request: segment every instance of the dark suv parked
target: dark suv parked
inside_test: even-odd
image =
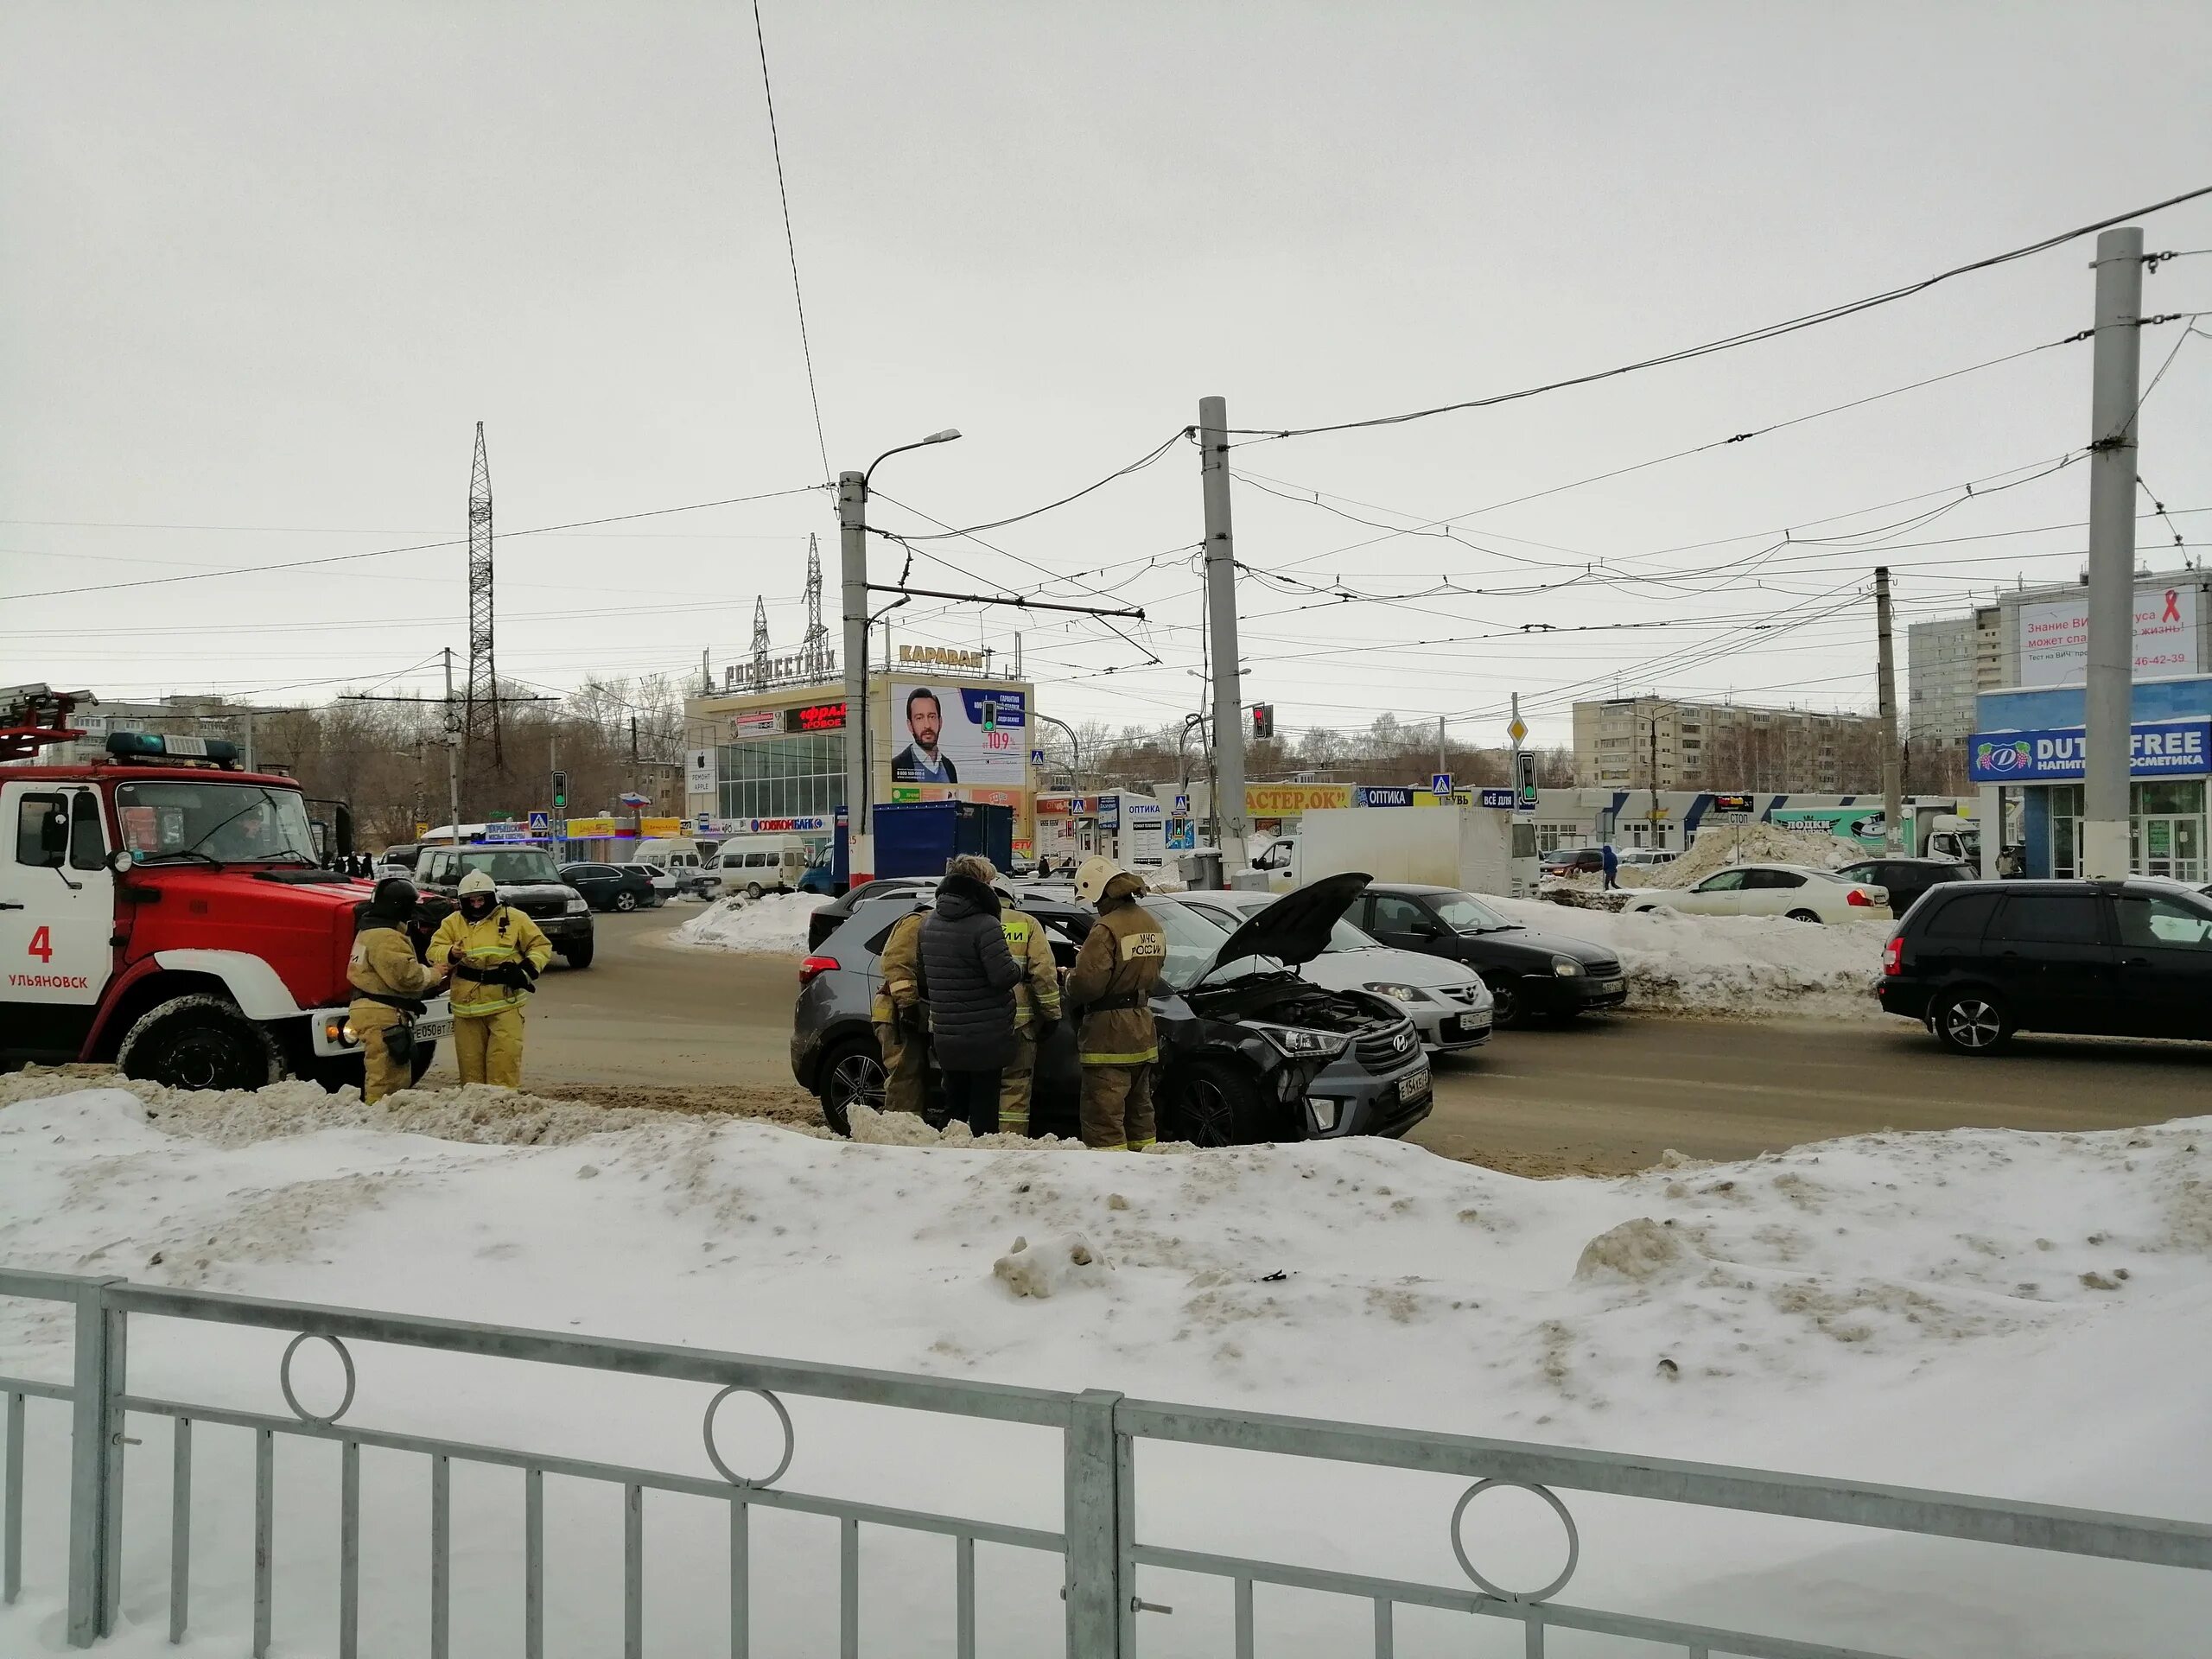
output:
[[[1834,872],[1840,880],[1885,888],[1891,913],[1901,918],[1923,893],[1936,886],[1976,880],[1978,875],[1971,867],[1951,860],[1900,856],[1872,858]]]
[[[2018,1031],[2212,1039],[2212,900],[2182,883],[2133,878],[2125,881],[1974,881],[1947,883],[1929,892],[1889,939],[1877,994],[1885,1011],[1922,1020],[1949,1048],[1962,1054],[1993,1054]]]
[[[571,969],[588,968],[594,950],[594,936],[588,906],[580,894],[562,881],[548,853],[536,848],[465,844],[458,848],[425,848],[417,867],[417,885],[424,893],[426,909],[440,915],[455,901],[460,879],[470,871],[481,871],[494,880],[500,902],[531,917]]]

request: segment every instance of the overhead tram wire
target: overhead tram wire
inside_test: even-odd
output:
[[[2210,184],[1948,270],[1867,296],[1689,346],[1607,368],[1532,386],[1387,416],[1297,428],[1230,429],[1230,435],[1259,442],[1401,424],[1462,410],[1490,407],[1729,351],[1815,327],[1916,296],[1957,277],[2028,257],[2138,218],[2212,194]]]
[[[10,601],[148,587],[243,575],[256,575],[280,571],[466,546],[469,538],[463,537],[253,566],[232,566],[185,575],[0,595],[0,601]],[[502,541],[685,512],[695,512],[816,493],[829,486],[816,484],[762,493],[501,532]]]
[[[795,304],[803,357],[825,483],[835,476],[828,454],[801,287],[785,171],[783,165],[759,1],[753,0],[753,11],[773,158],[793,286]]]
[[[943,534],[918,535],[909,539],[918,541],[931,541],[958,537],[974,538],[976,532],[999,529],[1044,514],[1093,493],[1120,479],[1143,470],[1159,461],[1176,442],[1194,437],[1195,428],[1180,428],[1145,455],[1070,494],[1039,506],[999,519],[957,529],[909,506],[906,509],[940,525]],[[893,499],[877,490],[871,493],[887,500]]]

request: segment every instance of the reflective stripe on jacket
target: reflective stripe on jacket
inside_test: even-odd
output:
[[[928,912],[919,909],[893,924],[878,962],[879,984],[872,1001],[871,1018],[873,1024],[891,1025],[923,1000],[921,995],[919,945],[922,925]]]
[[[1058,1020],[1061,1013],[1061,998],[1056,963],[1045,931],[1033,918],[1016,909],[1001,912],[1001,925],[1010,954],[1024,971],[1024,979],[1014,988],[1016,1025],[1025,1026],[1036,1018]]]
[[[458,908],[442,921],[430,944],[432,959],[442,961],[455,944],[463,950],[462,963],[479,971],[526,960],[534,969],[543,970],[553,953],[550,943],[530,917],[500,904],[480,921],[471,923]],[[456,973],[451,986],[451,1005],[456,1017],[482,1017],[524,1006],[528,994],[513,987],[465,978]]]

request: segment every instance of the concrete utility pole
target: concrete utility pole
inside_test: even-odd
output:
[[[454,844],[461,842],[460,753],[461,736],[460,713],[454,700],[452,648],[443,649],[445,700],[444,721],[448,762],[449,827]]]
[[[1211,396],[1200,399],[1198,421],[1212,688],[1213,752],[1212,810],[1221,824],[1219,842],[1224,877],[1249,868],[1244,741],[1241,705],[1241,684],[1225,399]]]
[[[2135,509],[2143,232],[2138,226],[2102,232],[2096,247],[2089,522],[2088,661],[2086,677],[2082,871],[2093,880],[2125,877],[2130,865],[2132,698],[2135,556]]]
[[[1896,698],[1891,573],[1888,566],[1878,567],[1875,573],[1878,635],[1878,703],[1882,746],[1882,777],[1885,807],[1885,850],[1896,855],[1902,848],[1902,771]]]
[[[866,480],[862,471],[849,471],[840,474],[838,494],[845,699],[844,752],[849,842],[856,849],[868,831],[868,770],[866,723],[868,670],[867,569],[865,518]],[[872,860],[852,862],[854,871],[873,870]]]
[[[1450,769],[1447,763],[1446,752],[1446,718],[1440,715],[1437,718],[1437,747],[1436,771],[1440,773],[1447,772]]]

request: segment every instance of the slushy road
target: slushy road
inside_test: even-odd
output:
[[[1814,1141],[1876,1130],[1997,1127],[2043,1130],[2112,1128],[2212,1111],[2212,1046],[2024,1039],[2008,1056],[1978,1061],[1951,1057],[1915,1025],[1878,1018],[1846,1021],[1700,1020],[1628,1015],[1501,1033],[1471,1057],[1439,1060],[1435,1111],[1410,1137],[1439,1153],[1533,1173],[1624,1172],[1651,1165],[1669,1147],[1698,1158],[1737,1159]],[[664,1100],[710,1108],[719,1092],[800,1098],[790,1075],[787,1046],[797,960],[683,950],[664,938],[697,909],[683,904],[626,916],[599,915],[597,960],[588,971],[549,970],[531,1012],[525,1084],[547,1092],[574,1085],[604,1101],[634,1088],[641,1105]],[[450,1055],[442,1052],[433,1081],[451,1081]]]

